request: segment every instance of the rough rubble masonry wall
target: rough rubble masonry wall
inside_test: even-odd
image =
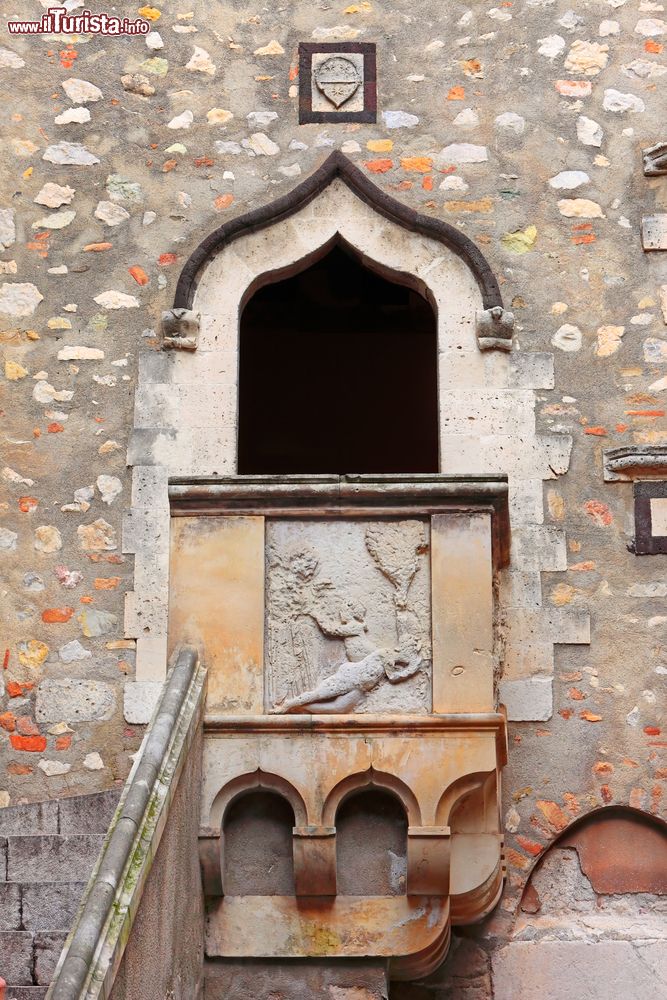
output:
[[[522,353],[542,360],[525,387],[537,389],[537,436],[572,436],[571,465],[554,467],[552,480],[527,477],[515,499],[527,527],[515,536],[514,607],[523,611],[521,630],[510,636],[507,684],[513,684],[514,716],[542,721],[514,725],[505,787],[510,883],[516,890],[534,854],[573,818],[600,804],[623,802],[657,813],[663,809],[659,686],[667,672],[665,556],[636,557],[626,549],[633,532],[632,484],[602,482],[602,449],[620,444],[667,444],[664,401],[667,384],[666,255],[641,251],[640,216],[666,210],[667,182],[641,173],[641,149],[664,138],[667,19],[659,4],[640,0],[522,0],[497,6],[421,0],[282,4],[171,2],[143,11],[155,23],[147,38],[8,36],[6,20],[41,16],[47,0],[4,0],[0,23],[0,82],[3,143],[0,161],[0,337],[3,360],[0,560],[3,632],[1,805],[101,790],[125,778],[142,732],[122,717],[122,686],[134,677],[134,639],[123,632],[123,593],[136,590],[132,555],[121,550],[121,515],[133,500],[126,461],[139,359],[158,352],[158,316],[172,304],[177,275],[190,252],[216,225],[284,194],[337,147],[404,204],[459,226],[484,252],[501,283],[505,304],[517,315],[516,378]],[[297,125],[297,42],[356,39],[378,43],[379,111],[377,125]],[[557,646],[551,715],[551,648],[562,611],[591,614],[591,644]],[[135,17],[137,6],[117,3],[114,11]],[[501,905],[509,912],[515,904],[511,891]]]

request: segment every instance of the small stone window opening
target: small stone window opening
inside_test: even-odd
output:
[[[223,825],[224,847],[223,882],[225,894],[230,896],[277,895],[293,895],[295,891],[292,838],[292,832],[295,822],[292,806],[280,795],[262,790],[246,793],[234,800],[227,811]]]
[[[260,288],[251,296],[242,312],[240,326],[238,473],[243,474],[367,474],[426,473],[439,471],[438,436],[437,335],[435,310],[420,292],[399,281],[393,281],[363,265],[346,247],[338,243],[323,257],[300,272]]]
[[[407,820],[403,806],[395,796],[383,790],[371,789],[354,793],[345,799],[338,810],[336,820],[337,887],[338,895],[371,896],[393,896],[406,894],[407,850]]]

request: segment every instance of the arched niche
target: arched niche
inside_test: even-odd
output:
[[[573,919],[572,914],[605,911],[640,914],[651,912],[651,898],[667,896],[667,825],[663,820],[629,807],[615,806],[597,810],[572,823],[538,859],[528,878],[521,901],[522,913],[555,920],[561,912]]]
[[[384,788],[368,786],[350,793],[339,805],[336,815],[336,854],[337,890],[339,894],[351,896],[393,896],[405,894],[407,879],[407,838],[408,822],[403,804],[395,794]]]
[[[261,788],[247,790],[236,797],[226,809],[223,822],[222,883],[226,896],[255,896],[292,895],[295,889],[292,835],[295,820],[293,807],[284,796],[272,790]]]

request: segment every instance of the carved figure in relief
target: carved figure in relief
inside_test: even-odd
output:
[[[200,315],[191,310],[180,308],[175,308],[162,313],[163,348],[195,351],[198,345],[200,322]]]
[[[476,319],[476,333],[480,350],[500,349],[508,352],[512,350],[513,335],[515,320],[514,314],[500,306],[494,306],[489,309],[478,311]]]
[[[351,711],[361,702],[364,696],[386,679],[391,683],[396,684],[414,675],[421,667],[424,661],[417,653],[410,655],[397,649],[393,651],[377,649],[361,660],[355,662],[345,661],[336,669],[335,673],[325,678],[312,691],[307,691],[276,706],[274,710],[278,714],[294,712],[303,707],[313,713],[338,713]]]
[[[663,141],[643,150],[643,158],[644,174],[647,176],[658,176],[667,174],[667,141]]]
[[[423,650],[423,623],[408,601],[408,592],[420,566],[420,558],[427,550],[423,526],[419,521],[367,525],[364,538],[366,551],[391,585],[395,626],[373,641],[369,634],[367,609],[342,593],[330,580],[319,577],[319,560],[314,552],[302,547],[273,557],[269,573],[269,603],[271,610],[267,637],[269,662],[273,665],[291,663],[288,680],[274,677],[275,669],[271,670],[268,696],[273,712],[278,714],[300,711],[323,713],[351,712],[362,704],[368,695],[384,683],[398,685],[428,666],[429,650]],[[332,660],[323,678],[316,662],[323,640],[336,650],[343,644],[345,659]]]

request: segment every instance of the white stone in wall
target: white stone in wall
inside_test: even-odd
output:
[[[565,39],[561,35],[554,34],[538,40],[539,47],[537,52],[551,60],[555,59],[559,55],[565,50],[566,44]]]
[[[33,283],[3,283],[0,287],[0,312],[15,317],[24,317],[31,316],[44,297]]]
[[[101,90],[93,84],[87,81],[76,78],[72,78],[63,81],[61,85],[68,97],[73,103],[80,104],[99,101],[103,95]]]
[[[37,230],[49,229],[50,230],[58,230],[66,228],[73,222],[76,215],[76,211],[70,210],[62,210],[41,218],[32,223],[32,229]]]
[[[38,762],[38,768],[48,777],[53,777],[62,776],[68,773],[71,769],[72,764],[56,760],[50,760],[43,758]]]
[[[280,151],[280,147],[267,136],[263,133],[259,132],[251,134],[250,138],[242,140],[242,146],[251,154],[257,156],[263,155],[268,156],[276,156]]]
[[[549,179],[550,186],[556,189],[574,189],[582,185],[590,182],[590,177],[585,171],[579,170],[569,170],[567,171],[562,171]]]
[[[419,122],[418,116],[399,110],[387,111],[382,112],[382,117],[384,124],[387,129],[406,128],[414,128]]]
[[[465,164],[486,162],[488,159],[488,151],[486,146],[477,145],[469,143],[453,143],[443,148],[438,155],[435,162],[436,169],[441,169],[449,164],[458,163]]]
[[[75,194],[75,189],[68,186],[62,186],[48,181],[41,189],[34,199],[35,203],[51,208],[58,208],[64,204],[70,204]]]
[[[18,537],[17,533],[9,529],[0,526],[0,550],[9,551],[15,550]]]
[[[19,69],[25,67],[25,62],[19,55],[4,47],[0,47],[0,69],[7,68]]]
[[[60,165],[72,165],[91,166],[99,163],[101,161],[82,144],[64,141],[47,147],[42,157],[45,161]]]
[[[648,18],[646,19],[640,19],[635,26],[635,32],[645,37],[655,37],[663,35],[667,33],[667,22],[661,19],[655,18]],[[658,9],[664,9],[661,5]]]
[[[59,125],[68,124],[81,124],[91,121],[91,115],[89,109],[82,107],[68,109],[54,118],[54,123]]]
[[[495,125],[500,130],[517,135],[523,134],[525,130],[525,119],[517,113],[508,111],[498,115],[495,119]]]
[[[311,37],[316,41],[352,41],[359,37],[363,33],[363,29],[352,27],[348,25],[338,25],[330,28],[319,27],[314,29]]]
[[[111,310],[125,308],[139,308],[139,303],[135,296],[113,290],[109,290],[98,295],[93,299],[96,303],[104,308]]]
[[[110,227],[114,227],[126,221],[130,218],[130,213],[120,205],[110,201],[100,201],[97,206],[94,214],[96,218],[103,222]]]
[[[124,717],[127,724],[144,725],[149,723],[161,696],[164,684],[157,682],[128,682],[124,689]]]
[[[37,688],[35,715],[38,722],[53,722],[66,721],[70,722],[103,721],[111,718],[115,710],[116,698],[114,690],[110,685],[99,681],[67,678],[60,680],[43,680]]]
[[[194,121],[194,113],[190,110],[185,110],[183,113],[171,119],[167,124],[167,128],[174,130],[189,129]]]
[[[667,66],[661,64],[657,62],[643,59],[636,59],[620,67],[623,74],[631,78],[648,79],[663,76],[667,71]]]
[[[553,683],[551,677],[534,677],[520,680],[501,680],[499,686],[499,701],[506,706],[509,721],[547,721],[553,716]]]
[[[551,339],[552,345],[565,352],[571,352],[580,351],[582,344],[582,332],[578,327],[572,324],[564,324],[560,326]]]
[[[600,125],[593,120],[582,115],[577,120],[577,134],[579,141],[583,144],[597,147],[601,146],[604,133]]]
[[[14,243],[16,238],[15,215],[13,209],[0,209],[0,250],[4,250],[9,249]]]
[[[198,46],[194,46],[194,50],[192,55],[185,68],[192,72],[200,72],[211,76],[215,75],[216,69],[216,65],[214,64],[210,55],[206,50]]]
[[[612,88],[607,88],[604,93],[603,106],[604,110],[614,113],[642,113],[645,109],[645,104],[642,99],[633,94],[621,92]]]

